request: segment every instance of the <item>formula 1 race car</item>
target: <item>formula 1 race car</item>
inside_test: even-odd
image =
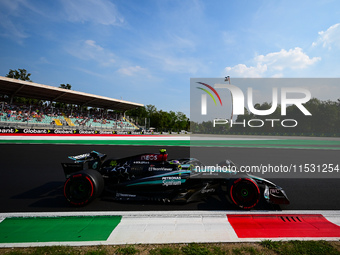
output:
[[[185,203],[193,201],[198,201],[207,196],[222,190],[226,195],[228,200],[239,208],[248,209],[254,208],[262,198],[270,204],[289,204],[289,200],[282,188],[267,180],[246,174],[240,174],[236,171],[238,166],[230,160],[226,160],[216,165],[220,172],[205,171],[206,167],[198,160],[194,158],[188,158],[169,160],[165,149],[161,149],[159,153],[148,153],[117,159],[106,159],[106,155],[95,151],[77,156],[69,156],[73,163],[62,163],[66,179],[64,186],[64,195],[70,204],[82,207],[104,193],[109,194],[110,198],[120,201],[124,200],[157,201],[176,203]]]

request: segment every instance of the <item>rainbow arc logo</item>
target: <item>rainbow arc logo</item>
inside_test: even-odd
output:
[[[211,86],[205,83],[201,82],[196,82],[198,83],[205,86],[211,90],[217,97],[222,107],[222,102],[220,97],[216,90]],[[198,87],[197,88],[202,90],[206,92],[213,100],[215,104],[216,105],[217,105],[216,101],[212,93],[208,90],[204,88]]]
[[[202,94],[201,97],[201,114],[203,115],[207,115],[207,94],[211,97],[217,107],[217,103],[214,94],[218,98],[220,105],[223,106],[222,101],[219,94],[217,92],[213,87],[205,83],[201,82],[197,82],[197,83],[202,85],[206,87],[206,88],[198,87],[196,88],[208,93],[206,94]],[[207,87],[209,89],[206,89]]]

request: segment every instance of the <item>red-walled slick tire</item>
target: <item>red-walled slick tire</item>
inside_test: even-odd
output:
[[[64,185],[64,195],[69,203],[76,206],[83,206],[89,203],[101,194],[104,188],[104,182],[103,178],[100,173],[94,170],[85,170],[73,174],[67,179]]]
[[[230,197],[234,204],[239,207],[243,209],[250,209],[256,206],[258,203],[260,199],[260,191],[258,186],[254,180],[247,178],[239,178],[232,183],[230,190]]]

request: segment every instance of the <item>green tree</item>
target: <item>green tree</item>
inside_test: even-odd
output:
[[[146,110],[148,117],[149,117],[153,116],[151,115],[157,112],[157,108],[153,105],[146,105]]]
[[[159,110],[153,105],[146,105],[145,107],[141,107],[127,111],[125,114],[137,120],[138,124],[144,126],[150,126],[154,128],[158,131],[172,131],[189,130],[190,124],[189,119],[184,113],[180,112],[176,113],[172,111],[168,112]],[[145,122],[146,119],[146,124]]]
[[[59,88],[61,88],[71,90],[71,87],[73,87],[69,84],[64,85],[66,84],[60,84]]]
[[[29,78],[31,75],[31,73],[27,73],[27,71],[26,69],[22,69],[14,70],[10,69],[9,73],[5,76],[9,78],[17,79],[25,81],[29,81],[31,82],[33,81]]]
[[[189,118],[187,118],[187,117],[184,113],[180,112],[177,112],[176,115],[175,126],[174,124],[175,128],[179,131],[184,130],[189,130],[190,126]]]
[[[22,69],[14,70],[10,69],[8,75],[7,73],[6,77],[20,80],[33,82],[32,81],[29,77],[31,76],[31,73],[28,73],[26,69]],[[19,97],[13,97],[12,99],[11,97],[11,102],[14,102],[24,104],[35,105],[39,105],[43,102],[40,100],[31,98]]]

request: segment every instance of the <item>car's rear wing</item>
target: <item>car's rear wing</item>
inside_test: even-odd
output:
[[[91,153],[87,153],[74,156],[69,156],[68,158],[74,161],[71,163],[62,163],[62,165],[64,172],[66,178],[68,178],[71,174],[82,170],[89,169],[99,170],[100,167],[102,162],[103,162],[107,155],[105,154],[94,151],[89,152]]]
[[[101,152],[92,151],[89,153],[87,153],[74,156],[69,156],[68,158],[75,161],[75,163],[83,162],[86,161],[90,161],[94,159],[98,159],[98,158],[102,160],[103,159],[106,157],[106,154],[100,153]]]

